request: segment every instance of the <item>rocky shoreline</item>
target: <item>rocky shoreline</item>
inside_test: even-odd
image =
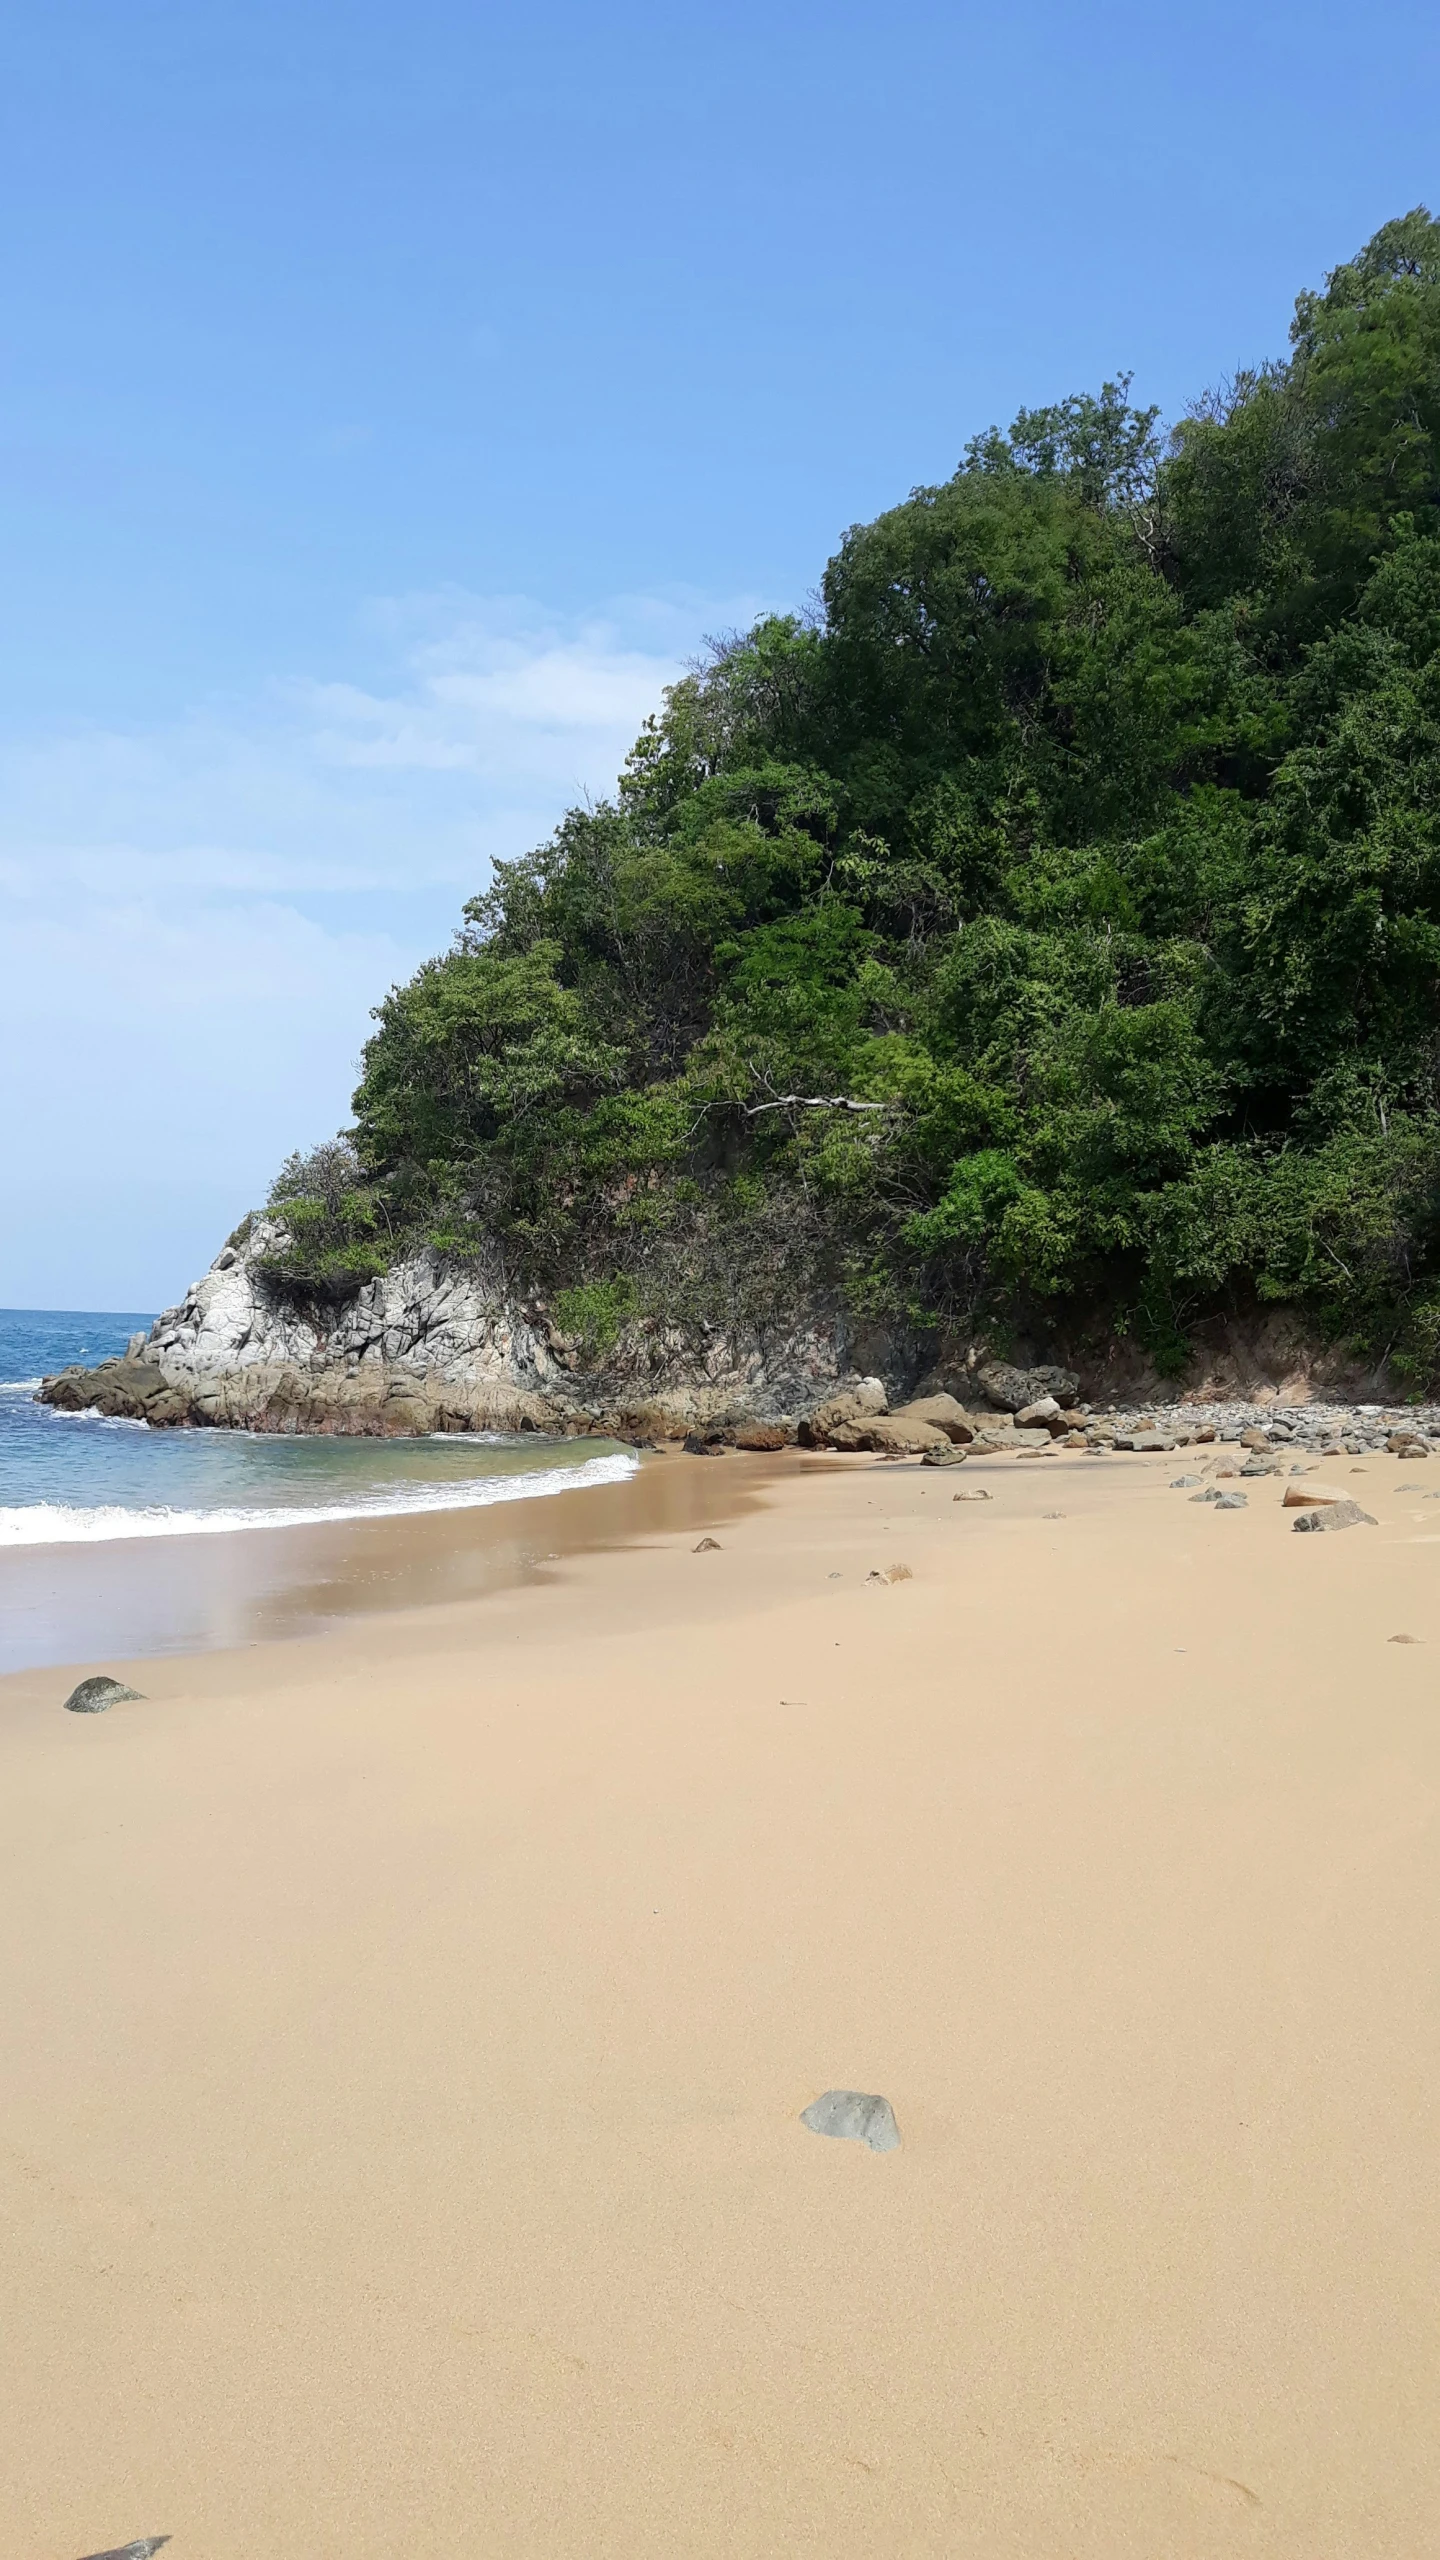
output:
[[[1301,1380],[1238,1396],[1149,1396],[1130,1403],[1085,1401],[1076,1372],[1052,1365],[1014,1367],[970,1349],[923,1371],[919,1346],[853,1327],[837,1309],[739,1338],[710,1327],[697,1337],[652,1320],[631,1327],[599,1367],[542,1302],[518,1299],[498,1281],[427,1256],[403,1264],[338,1303],[301,1302],[278,1289],[266,1266],[281,1231],[259,1220],[224,1248],[207,1274],[119,1358],[45,1379],[39,1399],[58,1410],[141,1420],[155,1427],[394,1437],[477,1431],[611,1437],[642,1445],[679,1439],[698,1451],[807,1445],[954,1462],[969,1453],[1076,1448],[1155,1451],[1260,1432],[1267,1446],[1356,1455],[1400,1445],[1419,1457],[1440,1439],[1440,1407],[1315,1400]]]

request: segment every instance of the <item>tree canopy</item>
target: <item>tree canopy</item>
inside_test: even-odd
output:
[[[843,536],[809,618],[774,616],[717,643],[646,724],[609,803],[571,811],[547,846],[497,870],[451,945],[379,1006],[346,1142],[289,1163],[275,1191],[291,1235],[276,1268],[292,1284],[343,1289],[422,1239],[455,1256],[498,1253],[517,1282],[569,1295],[597,1339],[633,1308],[700,1323],[776,1312],[820,1288],[921,1325],[1102,1321],[1136,1328],[1161,1362],[1183,1359],[1188,1325],[1211,1308],[1285,1299],[1428,1384],[1440,1368],[1440,227],[1422,208],[1391,224],[1296,306],[1289,357],[1239,374],[1163,435],[1122,378],[973,439],[954,475]]]

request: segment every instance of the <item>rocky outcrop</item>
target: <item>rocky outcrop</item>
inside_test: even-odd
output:
[[[855,1324],[836,1306],[742,1334],[711,1325],[692,1332],[651,1317],[632,1322],[598,1368],[541,1299],[522,1297],[493,1275],[422,1252],[339,1299],[303,1295],[274,1276],[283,1227],[259,1218],[229,1242],[201,1280],[119,1358],[45,1380],[41,1400],[63,1410],[142,1420],[154,1426],[201,1426],[281,1433],[403,1436],[480,1430],[601,1433],[644,1443],[678,1437],[705,1451],[723,1444],[758,1450],[805,1445],[897,1455],[944,1455],[956,1447],[1006,1448],[1045,1444],[1078,1424],[1073,1371],[990,1362],[974,1347],[922,1376],[919,1344]]]
[[[884,1413],[888,1384],[856,1375],[858,1351],[876,1357],[876,1340],[860,1342],[838,1313],[736,1339],[713,1327],[697,1337],[653,1321],[631,1327],[603,1371],[585,1368],[583,1346],[564,1334],[541,1302],[518,1300],[493,1279],[427,1254],[408,1260],[338,1303],[302,1298],[278,1286],[265,1267],[280,1230],[261,1220],[221,1252],[207,1274],[119,1359],[45,1380],[41,1398],[57,1408],[141,1419],[152,1424],[391,1436],[477,1430],[607,1433],[639,1441],[693,1434],[771,1448],[795,1439],[798,1421],[847,1386],[859,1392],[866,1411]],[[897,1393],[905,1381],[904,1357],[882,1342]]]

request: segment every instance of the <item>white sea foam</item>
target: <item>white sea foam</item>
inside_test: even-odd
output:
[[[97,1407],[71,1409],[37,1406],[37,1414],[47,1423],[66,1425],[82,1423],[93,1424],[104,1430],[149,1432],[151,1426],[140,1417],[106,1415]]]
[[[637,1458],[617,1452],[571,1465],[457,1481],[446,1485],[406,1484],[369,1492],[352,1500],[310,1505],[218,1508],[206,1510],[159,1507],[128,1509],[115,1504],[86,1508],[46,1503],[0,1509],[0,1549],[34,1545],[224,1533],[480,1507],[624,1481],[638,1470]]]

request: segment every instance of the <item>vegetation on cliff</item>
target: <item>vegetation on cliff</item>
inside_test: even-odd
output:
[[[1178,1359],[1197,1314],[1231,1304],[1285,1299],[1427,1379],[1440,1359],[1440,230],[1422,209],[1392,224],[1297,306],[1289,358],[1240,374],[1163,436],[1122,380],[975,439],[955,474],[843,537],[811,618],[774,617],[717,645],[644,728],[611,803],[570,812],[549,845],[496,873],[451,947],[380,1005],[347,1138],[289,1163],[275,1189],[292,1238],[279,1266],[294,1283],[340,1289],[424,1238],[457,1255],[500,1252],[512,1282],[545,1288],[598,1357],[634,1313],[730,1321],[829,1286],[860,1307],[931,1323],[1131,1324],[1161,1359]]]

